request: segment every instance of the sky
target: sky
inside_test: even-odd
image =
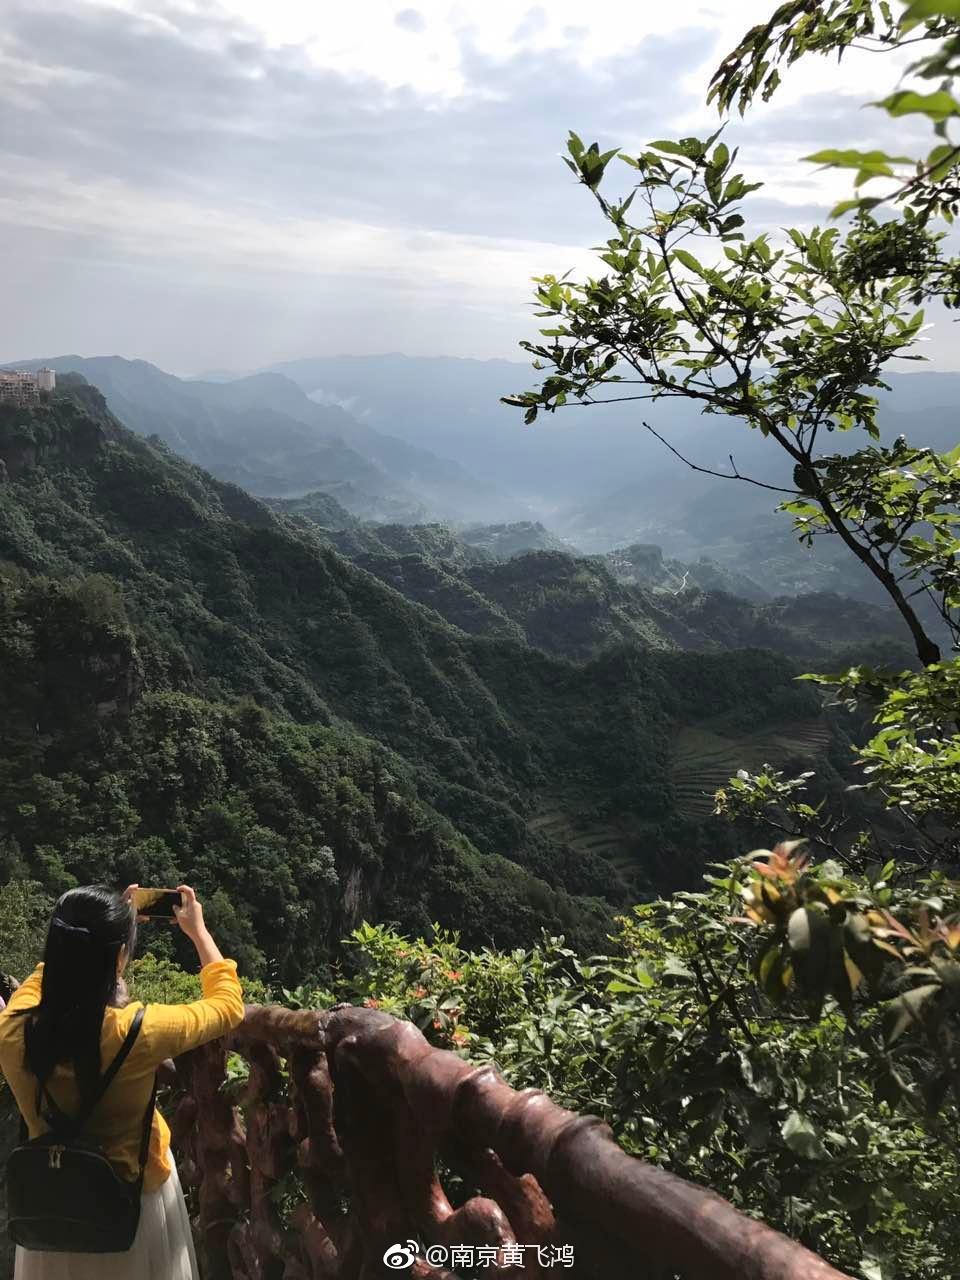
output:
[[[718,121],[703,99],[710,72],[749,26],[770,16],[772,0],[674,0],[669,4],[555,0],[541,6],[498,0],[394,2],[383,0],[4,0],[0,50],[0,361],[60,354],[118,354],[150,360],[178,374],[245,370],[304,356],[385,352],[524,359],[517,341],[534,335],[530,277],[585,268],[602,227],[591,201],[559,159],[569,128],[606,147],[638,148],[651,139],[712,131]],[[875,55],[852,53],[842,63],[806,60],[791,70],[775,100],[727,127],[748,175],[767,184],[751,206],[755,226],[810,225],[847,192],[846,178],[797,163],[799,157],[829,144],[892,146],[886,117],[861,105],[895,87],[897,67]],[[935,368],[960,368],[951,322],[938,316],[925,351]]]

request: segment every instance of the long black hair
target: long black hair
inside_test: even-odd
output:
[[[100,1040],[105,1007],[116,1002],[118,991],[118,961],[123,947],[132,956],[136,939],[136,915],[130,904],[117,892],[105,886],[94,885],[71,889],[58,900],[48,929],[40,1003],[25,1012],[25,1058],[27,1069],[43,1084],[58,1063],[72,1062],[82,1099],[88,1097],[95,1089],[101,1074]]]

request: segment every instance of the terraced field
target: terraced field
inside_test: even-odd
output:
[[[564,843],[581,852],[590,852],[602,857],[619,867],[630,867],[634,863],[628,851],[635,834],[624,825],[612,822],[578,825],[569,815],[559,808],[548,807],[530,819],[528,825],[531,830],[541,834],[553,842]]]
[[[683,728],[674,740],[674,754],[671,772],[679,811],[683,817],[695,820],[706,818],[713,812],[713,795],[739,769],[758,770],[764,763],[776,766],[789,759],[800,759],[814,764],[827,748],[830,736],[829,727],[822,719],[791,722],[775,730],[763,730],[751,735],[729,736],[703,726]]]
[[[826,749],[831,735],[828,725],[821,718],[793,722],[747,735],[726,734],[714,723],[682,728],[674,738],[671,776],[680,817],[699,822],[713,814],[714,794],[739,769],[759,770],[765,763],[777,767],[792,759],[808,762],[812,768]],[[554,842],[566,844],[578,851],[595,853],[623,872],[636,872],[638,856],[642,856],[644,833],[635,822],[610,820],[592,822],[573,818],[557,800],[546,800],[542,809],[528,820],[529,828]]]

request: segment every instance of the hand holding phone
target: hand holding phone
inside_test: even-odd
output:
[[[207,933],[203,915],[202,905],[198,900],[195,892],[190,886],[180,885],[178,892],[180,899],[174,909],[174,916],[182,931],[197,945],[202,937]]]
[[[182,884],[176,889],[144,889],[135,884],[127,887],[122,896],[133,906],[139,920],[164,920],[178,925],[182,931],[193,943],[197,950],[201,965],[222,961],[223,957],[206,928],[202,907],[192,887]]]
[[[130,893],[130,898],[139,919],[148,921],[153,920],[172,922],[177,921],[177,909],[181,907],[183,895],[181,891],[161,888],[143,888],[136,885]]]

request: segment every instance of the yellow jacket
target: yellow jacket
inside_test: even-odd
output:
[[[224,1035],[238,1026],[244,1014],[243,998],[234,960],[211,963],[201,970],[202,999],[183,1005],[147,1005],[139,1034],[128,1057],[85,1128],[89,1136],[97,1140],[119,1174],[132,1182],[137,1178],[140,1141],[156,1069],[161,1062]],[[0,1069],[7,1080],[33,1139],[48,1128],[37,1112],[37,1081],[24,1065],[24,1018],[16,1013],[39,1002],[43,969],[42,963],[13,995],[0,1017]],[[154,1115],[143,1191],[158,1190],[171,1172],[169,1153],[170,1131],[158,1109]],[[133,1002],[122,1008],[105,1009],[101,1039],[101,1060],[104,1070],[118,1052],[140,1003]],[[79,1110],[79,1096],[71,1063],[56,1066],[47,1084],[54,1102],[69,1116]]]

